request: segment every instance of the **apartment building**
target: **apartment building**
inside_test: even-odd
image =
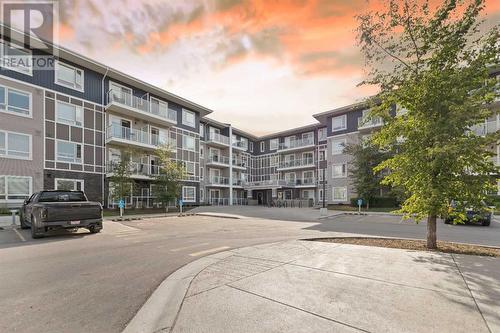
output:
[[[126,156],[130,162],[130,172],[134,182],[126,202],[129,207],[154,207],[160,205],[154,196],[154,178],[159,172],[155,149],[160,145],[167,145],[172,153],[172,158],[186,166],[186,178],[182,182],[180,197],[186,205],[238,205],[245,204],[266,205],[278,202],[297,203],[302,206],[343,203],[348,203],[356,194],[349,176],[351,156],[344,153],[345,145],[358,143],[383,125],[381,119],[367,119],[368,107],[365,103],[357,103],[312,115],[317,123],[260,137],[206,117],[213,111],[202,106],[63,48],[59,48],[54,68],[40,70],[27,67],[8,68],[0,67],[0,206],[17,207],[34,192],[44,189],[65,189],[84,190],[90,199],[101,202],[108,207],[117,206],[112,180],[117,164]],[[496,114],[474,129],[480,135],[500,129],[500,115]],[[28,58],[43,55],[42,51],[15,48]],[[0,44],[2,54],[9,53],[9,39],[3,38]],[[500,145],[491,147],[496,154],[494,162],[500,166]],[[500,101],[492,106],[498,109]]]

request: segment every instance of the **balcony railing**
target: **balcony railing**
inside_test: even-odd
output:
[[[209,176],[208,183],[211,185],[229,185],[229,178],[225,177],[217,176],[211,176],[210,178]]]
[[[230,201],[230,199],[228,198],[209,198],[207,201],[209,205],[221,206],[222,205],[229,205]],[[248,199],[244,198],[233,198],[233,205],[248,205]]]
[[[494,133],[498,131],[499,127],[496,120],[489,120],[491,121],[486,121],[473,126],[471,130],[477,135],[480,136],[484,136],[488,134]]]
[[[234,179],[233,177],[232,185],[235,186],[244,186],[246,183],[246,181],[241,179]]]
[[[267,180],[255,181],[247,182],[246,181],[245,186],[250,187],[255,187],[274,186],[280,186],[285,184],[285,182],[284,180],[280,180],[275,179],[271,180]]]
[[[286,161],[282,161],[279,166],[280,169],[291,168],[305,167],[309,166],[313,166],[315,165],[314,160],[313,158],[304,158],[306,159],[301,159]]]
[[[115,103],[125,106],[160,117],[169,120],[173,122],[177,122],[177,111],[168,108],[167,104],[162,104],[158,103],[153,100],[152,102],[147,99],[141,98],[128,93],[121,91],[119,92],[112,89],[108,92],[108,96],[107,100],[108,104]]]
[[[159,175],[159,166],[155,165],[141,163],[135,162],[129,162],[129,171],[132,176],[143,176],[150,177],[154,176]],[[107,173],[113,173],[116,169],[118,165],[118,162],[109,162],[106,167]]]
[[[208,155],[207,163],[213,163],[220,164],[229,165],[229,157],[221,155],[210,155],[209,157]]]
[[[288,142],[282,143],[280,144],[279,149],[282,150],[291,149],[295,149],[309,146],[314,145],[314,139],[312,138],[305,138],[297,140],[292,140]]]
[[[172,148],[172,149],[176,149],[177,144],[176,140],[168,136],[153,134],[149,133],[149,132],[137,129],[133,129],[115,124],[111,124],[113,125],[108,126],[107,133],[107,140],[114,138],[129,141],[132,143],[136,143],[156,146],[165,144]]]
[[[383,124],[383,119],[380,117],[370,117],[372,118],[366,117],[359,117],[358,120],[358,129],[370,128],[380,126],[384,125]]]
[[[245,150],[249,149],[248,148],[248,143],[246,142],[240,141],[236,141],[232,143],[233,147],[239,148]]]
[[[210,133],[209,136],[209,141],[226,145],[229,145],[229,137],[223,135],[218,133]]]
[[[237,158],[233,158],[232,162],[233,166],[242,167],[242,168],[246,168],[246,163],[243,159]]]
[[[285,186],[312,186],[316,185],[316,179],[314,178],[305,178],[301,179],[289,179],[285,180]]]

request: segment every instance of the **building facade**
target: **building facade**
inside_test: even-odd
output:
[[[156,207],[160,205],[154,196],[154,178],[159,171],[155,149],[160,145],[167,145],[172,153],[172,158],[185,166],[186,172],[180,197],[186,205],[239,205],[243,204],[270,205],[281,203],[292,206],[312,206],[322,204],[346,204],[356,196],[349,174],[350,156],[343,153],[345,145],[358,143],[383,125],[381,119],[367,119],[368,107],[364,103],[359,103],[312,115],[317,123],[260,137],[208,118],[211,110],[65,49],[60,49],[53,69],[36,70],[29,67],[5,68],[0,66],[0,206],[17,207],[34,192],[44,189],[61,189],[84,190],[89,198],[109,207],[117,206],[112,179],[118,163],[126,156],[130,162],[130,172],[134,182],[126,202],[129,207]],[[500,129],[500,115],[496,115],[478,126],[474,130],[482,135]],[[41,55],[40,51],[26,48],[20,51],[27,57]],[[494,161],[500,166],[500,145],[491,148],[496,154]],[[9,40],[0,41],[1,52],[9,52]],[[493,107],[498,108],[499,101]]]

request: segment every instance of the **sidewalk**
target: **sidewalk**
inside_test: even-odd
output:
[[[357,332],[500,332],[500,259],[496,258],[456,255],[308,241],[289,241],[245,248],[223,252],[200,259],[180,269],[165,280],[131,322],[125,332],[149,332],[163,330],[177,332]]]

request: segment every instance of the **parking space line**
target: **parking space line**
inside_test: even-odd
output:
[[[20,239],[22,242],[26,242],[26,240],[22,234],[16,229],[15,228],[13,229],[16,234]]]
[[[193,248],[195,247],[209,245],[209,243],[198,243],[200,244],[195,244],[188,246],[181,247],[179,248],[172,249],[169,251],[173,252],[176,252],[181,251],[187,249]]]
[[[202,251],[189,254],[189,256],[195,257],[193,256],[198,256],[211,253],[216,252],[223,250],[229,249],[231,248],[227,246],[223,246],[223,247],[214,248]]]

